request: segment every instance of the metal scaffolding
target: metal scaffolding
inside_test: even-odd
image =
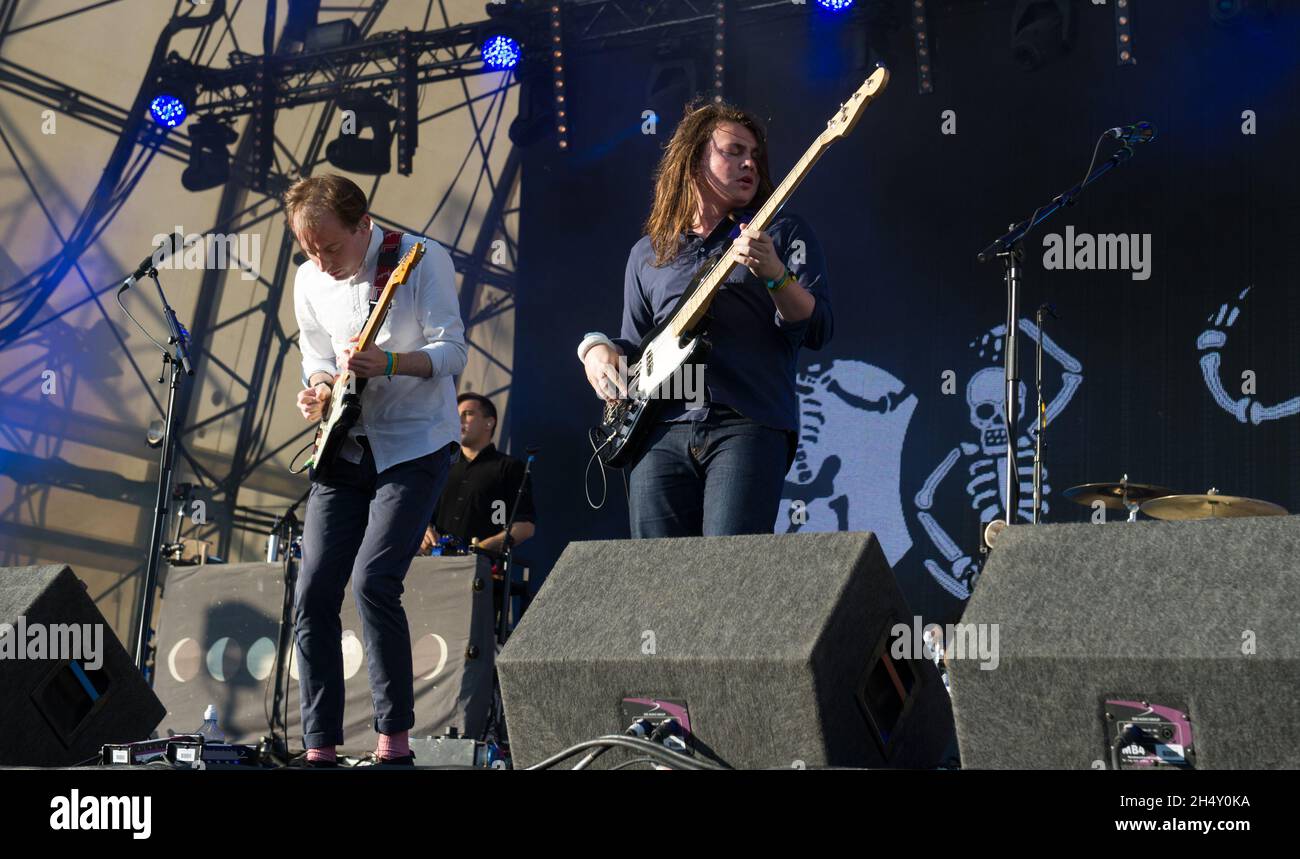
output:
[[[487,71],[474,55],[477,30],[472,26],[371,35],[386,0],[368,2],[350,16],[360,40],[354,44],[308,53],[291,44],[264,42],[262,55],[250,55],[235,39],[236,16],[267,9],[271,33],[275,5],[215,2],[204,7],[179,2],[155,45],[153,56],[131,106],[120,106],[61,82],[50,75],[0,57],[0,88],[117,139],[101,178],[71,232],[63,233],[2,127],[0,141],[47,220],[59,251],[0,290],[0,351],[64,332],[66,315],[91,303],[98,309],[119,355],[148,392],[157,416],[163,411],[154,379],[124,347],[119,312],[101,299],[121,282],[92,283],[78,262],[114,219],[157,155],[188,162],[193,142],[183,129],[168,131],[147,120],[147,106],[159,73],[182,66],[198,73],[194,114],[250,115],[231,160],[232,170],[209,232],[234,233],[251,230],[279,216],[278,195],[297,177],[312,174],[326,162],[321,153],[338,120],[333,108],[339,96],[360,88],[383,94],[446,82],[460,83],[463,99],[454,107],[417,118],[407,132],[459,110],[469,111],[475,131],[458,174],[475,183],[455,234],[434,236],[449,252],[461,277],[467,344],[475,349],[475,326],[513,309],[515,239],[507,226],[518,185],[518,157],[510,154],[498,176],[489,163],[497,146],[510,146],[501,129],[508,90],[517,84],[509,73],[487,94],[472,97],[462,78]],[[235,529],[265,530],[271,518],[265,511],[241,505],[240,493],[253,476],[287,448],[300,446],[310,427],[291,440],[273,445],[269,435],[273,393],[283,372],[296,378],[295,332],[284,330],[279,318],[294,260],[292,236],[285,232],[272,273],[259,275],[250,287],[260,293],[252,306],[222,318],[218,303],[228,271],[205,269],[191,320],[196,378],[221,376],[239,393],[217,414],[197,419],[194,384],[183,388],[177,404],[179,419],[178,464],[191,474],[213,517],[190,536],[215,542],[216,553],[225,557]],[[42,494],[52,486],[141,501],[143,488],[130,480],[110,490],[104,474],[66,462],[50,463],[62,441],[49,438],[39,451],[6,427],[5,437],[19,490],[0,520],[15,520],[19,508],[39,524]],[[312,102],[324,104],[308,142],[297,154],[273,135],[274,109]],[[236,373],[234,357],[213,352],[213,337],[224,328],[253,318],[260,318],[251,372]],[[239,430],[228,464],[193,450],[194,435],[210,424],[237,416]],[[17,32],[64,22],[107,3],[98,3],[14,29],[15,0],[0,0],[0,43]],[[379,224],[424,234],[453,197],[449,188],[423,223],[407,224],[378,210],[371,212]],[[71,276],[80,280],[88,295],[56,311],[47,304],[52,291]],[[170,50],[175,34],[196,30],[195,46],[187,58]],[[288,475],[260,481],[283,497],[296,497]],[[469,223],[469,211],[487,195],[487,218],[480,224]],[[504,239],[509,255],[504,264],[492,261],[490,252],[498,236]],[[222,49],[229,49],[230,65],[220,68],[211,64]],[[494,289],[491,298],[479,306],[483,285]],[[425,21],[442,3],[429,0]],[[381,176],[367,190],[374,200]]]
[[[192,113],[226,122],[248,117],[231,159],[231,172],[208,232],[231,234],[251,230],[280,215],[279,196],[292,181],[320,169],[340,97],[361,91],[397,103],[397,170],[408,173],[421,128],[453,112],[467,111],[474,129],[455,179],[472,179],[473,188],[455,234],[432,236],[448,250],[461,277],[460,298],[468,348],[510,379],[511,367],[474,340],[477,327],[514,310],[516,241],[509,228],[520,179],[520,155],[502,135],[507,93],[518,81],[507,72],[492,91],[472,96],[465,78],[488,72],[477,53],[478,42],[490,29],[507,26],[524,35],[527,59],[549,67],[553,20],[561,18],[564,52],[580,55],[648,42],[715,37],[725,9],[729,29],[807,13],[807,9],[782,0],[657,0],[569,0],[557,12],[549,2],[486,3],[484,20],[452,26],[442,0],[427,0],[422,30],[375,31],[387,0],[371,0],[349,10],[350,34],[323,48],[304,38],[321,12],[319,0],[290,1],[279,44],[272,43],[279,4],[221,0],[202,5],[176,0],[131,104],[120,105],[60,81],[52,70],[39,71],[0,56],[0,89],[113,137],[115,143],[99,180],[70,231],[61,230],[3,127],[0,142],[46,219],[59,251],[0,289],[0,351],[62,333],[69,313],[93,303],[104,323],[94,327],[146,389],[158,416],[164,411],[154,378],[125,347],[120,314],[101,299],[121,281],[93,283],[79,262],[115,218],[158,156],[188,164],[194,154],[193,127],[167,130],[148,120],[148,102],[163,76],[183,77],[195,87]],[[265,532],[274,515],[240,500],[250,486],[286,498],[296,497],[300,481],[265,467],[310,436],[311,426],[289,440],[272,441],[270,430],[274,393],[285,371],[296,377],[295,335],[279,322],[294,261],[292,236],[284,232],[273,269],[250,283],[257,300],[223,319],[219,301],[228,272],[205,269],[189,324],[196,372],[230,384],[237,393],[215,413],[199,419],[194,385],[184,386],[178,399],[178,465],[190,474],[213,516],[187,536],[213,541],[217,555],[227,556],[236,531]],[[0,524],[16,523],[20,507],[28,511],[21,529],[41,522],[42,493],[54,486],[116,498],[148,499],[148,488],[60,460],[57,467],[36,467],[57,460],[62,440],[51,436],[39,452],[6,427],[2,431],[18,474],[27,474],[8,510],[0,510]],[[236,357],[214,351],[214,334],[259,317],[251,370],[238,372]],[[65,25],[77,16],[118,2],[107,0],[15,27],[16,0],[0,0],[0,54],[7,39],[33,28]],[[296,149],[275,136],[275,112],[310,103],[321,108],[309,138]],[[239,430],[230,460],[212,456],[193,442],[206,427],[237,417]],[[454,198],[449,186],[422,224],[372,211],[382,225],[424,235]],[[418,116],[418,92],[433,85],[461,87],[455,106]],[[264,15],[260,53],[238,42],[235,25],[251,15]],[[124,442],[127,428],[89,420],[64,428],[70,435],[92,432]],[[79,282],[86,295],[56,310],[48,304],[54,289],[68,281]],[[124,555],[130,545],[87,540],[86,550]],[[491,165],[498,146],[509,147],[499,174]],[[173,48],[182,32],[194,37],[185,55]],[[474,205],[486,205],[486,215],[479,225],[468,222]],[[427,28],[438,10],[444,27]],[[374,200],[382,176],[367,191]],[[508,384],[484,394],[508,393]]]

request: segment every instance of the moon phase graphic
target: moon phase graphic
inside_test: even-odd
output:
[[[227,682],[233,678],[242,663],[242,650],[239,644],[229,637],[221,637],[209,649],[206,656],[206,666],[210,675],[219,682]]]
[[[267,637],[261,637],[248,650],[246,662],[248,672],[257,680],[261,681],[267,678],[273,669],[276,656],[275,644]]]
[[[191,681],[199,672],[202,656],[202,652],[197,642],[192,638],[187,637],[180,640],[172,647],[167,656],[167,666],[171,676],[178,682],[183,683]]]
[[[413,648],[413,660],[414,676],[426,680],[433,680],[444,670],[448,657],[448,647],[444,638],[434,633],[427,633],[418,639]]]

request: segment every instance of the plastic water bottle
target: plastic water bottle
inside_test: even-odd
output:
[[[204,713],[202,726],[193,733],[203,735],[205,743],[213,743],[220,744],[225,742],[225,736],[218,724],[218,712],[215,704],[209,704]]]

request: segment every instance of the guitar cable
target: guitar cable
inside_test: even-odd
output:
[[[603,461],[599,460],[599,453],[615,439],[616,435],[611,435],[601,444],[597,446],[593,437],[589,435],[589,442],[593,448],[593,453],[584,471],[584,493],[589,506],[596,511],[602,509],[607,498],[608,486],[606,475],[606,468]],[[591,498],[590,487],[590,471],[593,462],[599,462],[602,482],[602,493],[600,503],[594,503]],[[640,362],[637,362],[627,384],[627,391],[635,388],[640,378]],[[618,469],[622,475],[625,489],[625,499],[630,499],[630,489],[625,469]]]
[[[315,446],[315,439],[313,438],[291,458],[288,469],[291,474],[299,474],[304,472],[309,467],[304,464],[301,468],[295,469],[294,464],[302,454]]]
[[[593,453],[584,471],[584,493],[589,506],[596,511],[602,508],[607,498],[608,485],[603,461],[599,460],[599,453],[614,439],[613,434],[608,438],[597,448],[595,441],[589,434],[589,442],[593,448]],[[593,461],[600,465],[600,474],[602,482],[602,493],[600,503],[594,503],[591,498],[590,487],[590,472]]]

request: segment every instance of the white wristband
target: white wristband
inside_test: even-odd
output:
[[[577,350],[577,354],[580,361],[585,362],[585,358],[588,351],[593,347],[601,344],[606,345],[618,352],[616,344],[601,332],[592,332],[585,335]]]

